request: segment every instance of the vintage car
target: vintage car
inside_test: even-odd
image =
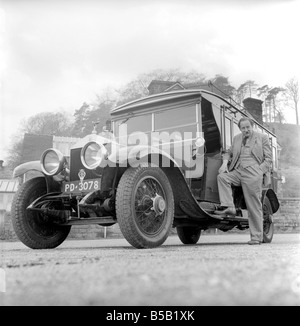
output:
[[[233,229],[245,230],[249,227],[246,207],[241,187],[233,187],[234,198],[237,211],[236,217],[215,215],[214,211],[220,205],[219,200],[217,181],[218,170],[222,162],[222,152],[229,148],[234,135],[240,132],[237,123],[241,117],[248,115],[246,111],[239,108],[220,96],[205,90],[198,89],[168,92],[152,95],[117,107],[111,111],[111,127],[98,134],[94,132],[80,140],[70,151],[69,156],[65,156],[54,148],[47,149],[41,156],[40,163],[28,162],[16,168],[13,177],[17,177],[31,170],[38,170],[42,175],[30,179],[21,185],[15,195],[12,205],[12,220],[15,231],[20,240],[30,248],[53,248],[61,244],[67,237],[72,225],[93,224],[108,226],[118,223],[123,236],[134,248],[152,248],[162,245],[174,227],[182,244],[197,244],[202,230],[215,229],[226,231]],[[255,119],[254,129],[268,134],[274,156],[270,178],[264,178],[262,201],[264,225],[264,242],[271,242],[274,234],[273,214],[280,208],[276,194],[278,174],[278,161],[276,136]]]

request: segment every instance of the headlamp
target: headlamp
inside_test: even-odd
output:
[[[42,155],[40,161],[42,170],[44,174],[51,176],[55,175],[61,172],[64,167],[64,165],[67,161],[63,154],[59,151],[55,149],[51,148],[52,149],[47,149]]]
[[[106,148],[105,148],[103,144],[93,141],[88,143],[82,148],[81,153],[81,161],[82,163],[86,168],[91,170],[96,168],[101,165],[102,162],[106,159],[107,159],[108,152]]]

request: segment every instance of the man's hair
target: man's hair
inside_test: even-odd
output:
[[[240,129],[240,126],[241,122],[245,121],[249,121],[252,127],[254,124],[254,122],[251,118],[247,117],[242,117],[238,122],[238,126]]]

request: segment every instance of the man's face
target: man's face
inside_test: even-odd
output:
[[[244,138],[246,138],[250,137],[253,131],[253,128],[250,122],[251,121],[245,120],[247,121],[242,121],[240,124],[240,129],[242,133]]]

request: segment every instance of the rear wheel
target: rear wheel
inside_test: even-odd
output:
[[[27,246],[33,249],[42,249],[55,248],[63,242],[69,234],[71,226],[60,226],[55,224],[45,215],[39,212],[28,210],[26,209],[34,200],[47,193],[46,182],[44,177],[37,177],[29,180],[20,186],[13,199],[11,211],[14,230],[20,241],[24,243]]]
[[[265,195],[263,202],[263,242],[265,243],[269,243],[271,242],[273,237],[274,231],[273,214],[271,204],[269,198],[266,196]]]
[[[159,167],[151,167],[146,164],[142,164],[136,168],[129,167],[124,173],[120,180],[117,191],[116,200],[116,205],[117,219],[122,233],[127,241],[133,246],[137,248],[151,248],[160,246],[167,238],[173,223],[174,215],[174,201],[172,188],[166,175]]]
[[[198,241],[200,237],[201,233],[201,229],[196,227],[184,226],[179,226],[175,229],[177,229],[177,233],[179,238],[183,244],[196,244]]]

